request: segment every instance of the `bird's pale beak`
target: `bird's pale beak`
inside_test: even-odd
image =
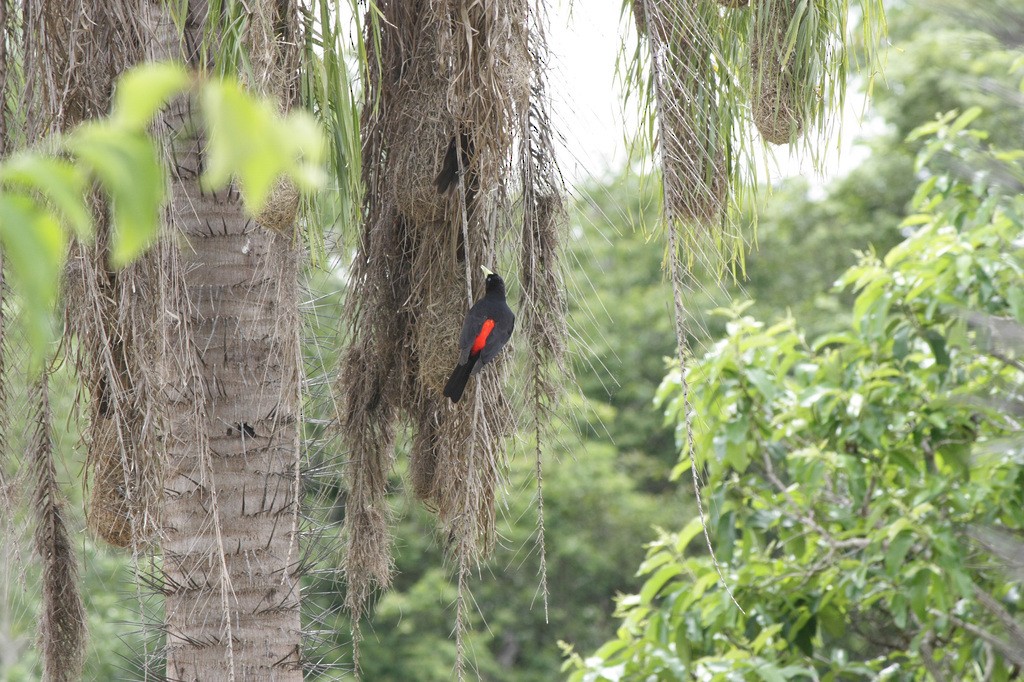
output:
[[[494,274],[495,273],[485,266],[481,265],[481,269],[482,269],[486,277]]]

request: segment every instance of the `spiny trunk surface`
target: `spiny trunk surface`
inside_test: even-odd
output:
[[[169,299],[182,301],[167,338],[165,436],[168,463],[162,544],[167,638],[167,677],[174,680],[301,680],[297,515],[298,420],[299,398],[297,256],[291,238],[264,229],[247,217],[236,188],[217,193],[201,192],[198,180],[204,165],[205,142],[188,98],[174,102],[162,123],[167,137],[172,179],[169,220],[181,239],[179,278],[172,277]],[[178,35],[160,3],[151,6],[157,57],[185,57]],[[191,2],[184,44],[194,50],[201,35],[203,3]]]

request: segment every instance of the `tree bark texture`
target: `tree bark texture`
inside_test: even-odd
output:
[[[214,193],[200,189],[199,178],[204,167],[205,139],[191,99],[183,97],[171,104],[157,131],[165,137],[171,175],[170,203],[167,213],[169,234],[180,242],[162,292],[171,307],[161,370],[164,376],[164,442],[167,464],[162,542],[168,679],[176,680],[301,680],[298,501],[300,381],[297,245],[293,236],[265,229],[245,213],[237,187]],[[160,1],[148,6],[154,58],[177,58],[197,67],[206,3],[190,1],[182,37]],[[245,7],[275,4],[261,0]]]

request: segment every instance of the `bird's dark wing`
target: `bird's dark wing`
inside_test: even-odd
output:
[[[461,150],[461,173],[466,172],[469,168],[474,151],[474,147],[471,137],[462,131],[457,138],[453,137],[450,141],[442,164],[442,168],[434,180],[434,184],[439,194],[446,194],[457,185],[460,174],[459,155]]]
[[[457,184],[458,176],[457,145],[457,140],[453,137],[450,142],[442,164],[442,168],[434,180],[434,184],[439,194],[444,194]]]

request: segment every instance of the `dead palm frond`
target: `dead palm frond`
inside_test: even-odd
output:
[[[696,261],[713,273],[742,262],[745,237],[736,228],[731,207],[758,196],[758,170],[763,156],[749,123],[755,123],[766,143],[796,143],[815,160],[839,139],[837,113],[843,108],[850,64],[848,47],[855,39],[848,27],[849,3],[830,0],[768,0],[756,3],[704,0],[632,0],[628,2],[642,40],[635,56],[625,62],[624,79],[627,97],[635,99],[644,115],[640,149],[655,150],[663,188],[663,214],[665,226],[679,225],[679,242],[688,263]],[[862,35],[856,38],[870,79],[884,25],[880,0],[860,0]]]
[[[458,355],[456,341],[466,307],[480,294],[479,264],[507,273],[511,255],[519,250],[525,342],[542,355],[537,367],[560,361],[564,310],[558,267],[562,187],[553,160],[549,124],[542,101],[543,33],[538,31],[542,4],[394,1],[377,4],[366,16],[367,73],[363,101],[363,174],[366,184],[364,227],[350,281],[346,323],[352,337],[338,384],[344,397],[341,432],[351,452],[346,520],[348,550],[345,558],[350,610],[358,617],[373,588],[387,586],[391,567],[386,490],[398,420],[404,418],[413,427],[410,469],[413,492],[437,513],[441,535],[463,582],[471,565],[489,552],[494,543],[495,498],[506,439],[517,421],[516,406],[505,397],[502,361],[480,375],[459,407],[452,406],[440,391]],[[517,228],[512,198],[522,192],[524,222]],[[550,377],[536,384],[545,395],[556,392]],[[460,612],[456,631],[460,647],[464,615]],[[439,180],[447,162],[450,178]],[[380,11],[376,32],[373,11]]]
[[[534,444],[537,520],[536,540],[539,559],[540,588],[546,619],[548,614],[548,596],[544,516],[543,477],[543,459],[550,440],[550,429],[569,374],[565,358],[565,343],[568,336],[565,287],[562,275],[562,237],[567,219],[562,179],[556,163],[546,76],[549,55],[544,28],[548,21],[543,3],[536,3],[529,8],[530,52],[534,66],[529,106],[521,113],[520,158],[523,221],[520,257],[520,275],[522,286],[520,326],[528,344],[528,386],[526,390],[532,421]]]
[[[57,480],[51,426],[48,373],[44,371],[33,387],[32,406],[32,431],[28,455],[34,486],[33,509],[36,518],[35,550],[42,564],[42,607],[39,622],[39,634],[45,680],[72,681],[80,678],[84,658],[86,631],[86,615],[80,591],[77,561],[65,521],[64,502]]]

